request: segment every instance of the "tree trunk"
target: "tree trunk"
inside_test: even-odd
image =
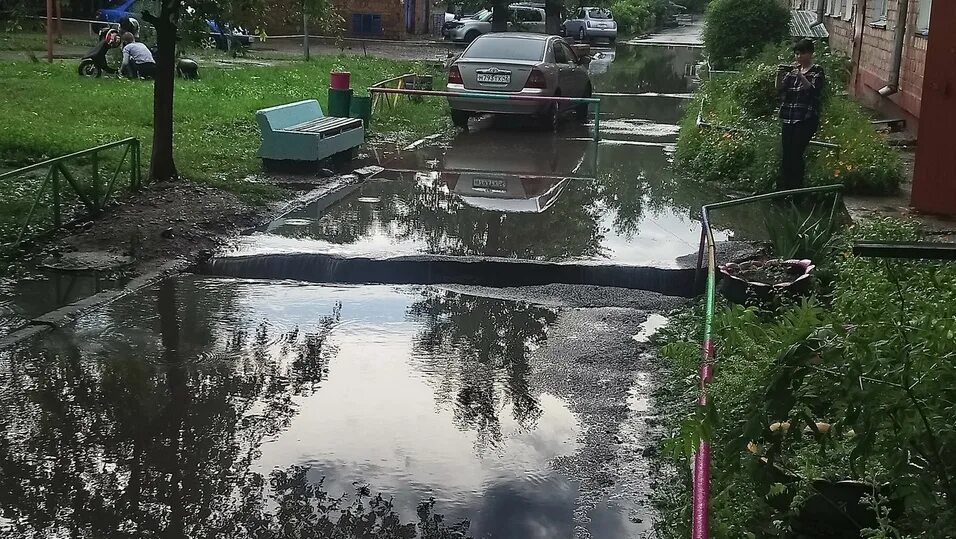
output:
[[[545,11],[546,33],[553,35],[557,35],[560,33],[562,4],[560,0],[545,0]]]
[[[153,124],[153,137],[149,176],[152,181],[163,181],[176,180],[178,175],[173,156],[173,107],[175,72],[176,27],[169,18],[161,15],[154,23],[157,38],[156,71],[154,85]]]
[[[510,13],[508,7],[508,0],[495,0],[493,6],[493,13],[492,32],[503,32],[507,31],[510,18]]]

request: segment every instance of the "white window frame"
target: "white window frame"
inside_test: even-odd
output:
[[[852,21],[856,7],[856,0],[846,0],[845,9],[844,8],[843,19],[845,21]]]
[[[921,34],[928,34],[931,21],[930,19],[932,6],[932,0],[919,0],[916,27],[917,32]]]
[[[873,15],[870,17],[871,21],[871,24],[886,24],[888,12],[888,6],[889,0],[871,0],[873,3],[870,8]],[[907,0],[899,0],[902,1],[909,1]]]

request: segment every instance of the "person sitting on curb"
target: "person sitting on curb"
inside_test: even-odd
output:
[[[776,83],[781,100],[779,115],[782,125],[782,141],[781,176],[778,185],[779,190],[794,189],[804,187],[805,165],[804,154],[819,125],[821,106],[821,98],[825,82],[824,70],[813,62],[814,46],[812,41],[803,39],[794,46],[795,61],[793,65],[780,66]]]
[[[123,56],[121,68],[121,74],[129,78],[137,78],[152,79],[155,74],[156,66],[151,51],[142,43],[136,42],[132,33],[127,32],[122,35],[122,48]]]

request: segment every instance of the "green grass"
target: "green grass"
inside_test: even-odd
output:
[[[35,52],[46,51],[47,43],[47,38],[45,33],[35,32],[0,32],[0,51],[33,51]],[[61,38],[55,40],[55,45],[87,46],[92,47],[96,40],[90,38],[85,38],[74,36],[66,35]]]
[[[260,139],[254,111],[263,108],[304,99],[318,99],[326,111],[329,73],[334,67],[351,71],[353,88],[362,89],[380,80],[407,72],[433,72],[437,86],[444,84],[434,69],[410,62],[343,56],[336,56],[266,67],[261,66],[218,68],[202,65],[200,81],[176,81],[174,124],[175,159],[181,175],[186,179],[235,191],[254,201],[276,195],[276,191],[251,178],[262,169],[256,154]],[[0,63],[0,118],[0,170],[14,168],[130,136],[141,139],[144,170],[148,164],[152,131],[152,84],[115,78],[88,79],[77,76],[75,62],[51,64],[21,63]],[[371,140],[407,141],[448,128],[444,101],[429,98],[419,103],[403,102],[395,109],[384,109],[373,115]],[[0,186],[0,244],[10,240],[11,223],[22,221],[33,197],[29,181],[26,188],[23,184]]]

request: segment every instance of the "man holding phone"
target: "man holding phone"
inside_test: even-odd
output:
[[[778,186],[780,190],[800,188],[804,186],[805,166],[804,154],[819,125],[821,98],[825,83],[824,71],[820,66],[813,63],[814,45],[812,41],[804,39],[794,45],[795,63],[791,65],[781,65],[778,70],[776,84],[781,101],[779,115],[782,125],[782,147],[781,174]]]

